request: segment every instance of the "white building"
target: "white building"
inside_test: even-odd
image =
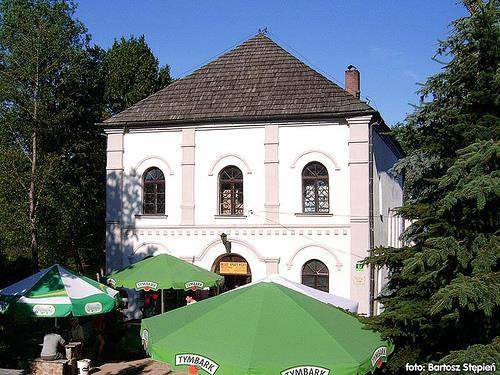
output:
[[[387,172],[400,157],[400,149],[393,139],[383,133],[389,130],[378,113],[359,99],[359,72],[351,67],[346,73],[346,91],[305,65],[261,33],[212,62],[104,122],[108,141],[107,156],[107,271],[119,269],[150,255],[168,253],[210,270],[225,274],[228,288],[275,273],[359,302],[359,312],[369,314],[377,308],[370,301],[378,294],[382,273],[356,265],[377,245],[396,245],[402,225],[391,209],[402,205],[402,181],[392,178]],[[230,254],[220,238],[223,232],[231,244]]]

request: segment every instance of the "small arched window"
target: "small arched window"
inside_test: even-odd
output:
[[[329,271],[327,266],[322,262],[318,260],[314,259],[305,263],[302,269],[302,284],[322,291],[329,292]]]
[[[219,173],[219,215],[243,215],[243,175],[240,169],[234,166],[227,166]]]
[[[303,209],[303,213],[329,213],[329,181],[328,172],[325,166],[318,162],[311,162],[305,166],[302,172]]]
[[[163,172],[158,168],[154,167],[149,169],[144,173],[143,184],[143,214],[165,214],[165,180]]]

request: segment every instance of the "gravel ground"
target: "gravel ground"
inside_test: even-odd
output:
[[[142,359],[126,362],[106,363],[90,370],[90,374],[95,375],[133,375],[137,374],[158,375],[187,375],[187,372],[172,372],[171,367],[167,364],[149,359]]]
[[[171,371],[170,365],[147,358],[143,359],[130,361],[114,362],[105,363],[96,367],[92,367],[89,374],[94,375],[137,375],[141,374],[150,375],[188,375],[187,372],[181,371]],[[28,373],[22,370],[6,369],[0,369],[0,375],[23,375]]]

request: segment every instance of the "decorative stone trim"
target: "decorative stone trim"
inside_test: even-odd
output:
[[[366,139],[350,139],[349,141],[348,139],[348,144],[364,143],[368,143],[368,140]]]
[[[331,155],[324,151],[316,149],[312,149],[303,152],[295,158],[295,159],[291,165],[290,168],[294,169],[295,168],[298,161],[300,159],[304,156],[311,153],[318,153],[323,155],[328,158],[332,162],[335,167],[336,172],[342,170],[336,161]]]
[[[246,219],[247,217],[247,215],[214,215],[214,218],[217,219]]]
[[[241,161],[245,166],[247,170],[247,174],[252,174],[253,172],[249,165],[249,164],[246,160],[239,156],[235,154],[225,154],[216,159],[216,160],[212,165],[208,173],[208,176],[213,176],[216,165],[222,160],[229,157],[233,157]]]
[[[127,256],[129,261],[129,264],[131,264],[134,257],[139,251],[142,248],[151,246],[156,248],[156,251],[148,255],[152,255],[166,253],[170,255],[175,255],[162,243],[145,241],[147,242],[142,242],[134,248],[132,252]]]
[[[207,225],[189,226],[166,224],[165,225],[161,224],[156,225],[156,221],[144,222],[144,225],[138,225],[135,223],[125,224],[120,228],[124,231],[146,231],[150,230],[171,231],[198,231],[199,234],[208,234],[213,232],[226,233],[226,234],[230,231],[239,230],[254,231],[257,233],[263,231],[270,231],[279,230],[280,232],[283,230],[287,231],[287,235],[291,232],[305,232],[309,230],[320,230],[332,232],[336,230],[346,229],[350,229],[350,224],[326,224],[322,223],[308,224],[287,224],[285,229],[282,225],[250,224],[235,223]],[[114,222],[107,222],[107,224],[111,224]]]
[[[142,219],[164,219],[168,218],[168,215],[164,214],[134,214],[135,218]]]
[[[294,215],[297,217],[333,217],[333,214],[331,213],[295,213]]]
[[[368,223],[368,217],[352,217],[350,220],[351,223]]]
[[[274,261],[275,262],[279,262],[279,258],[269,257],[265,257],[260,254],[254,246],[247,242],[240,239],[234,238],[228,236],[227,240],[233,243],[242,245],[252,252],[258,260],[265,262],[266,261],[270,262]],[[215,246],[222,245],[222,241],[219,239],[215,239],[208,244],[199,254],[194,257],[196,261],[201,261],[209,251],[209,250]]]
[[[167,167],[169,176],[170,175],[174,175],[174,172],[169,163],[163,158],[159,156],[148,156],[140,161],[134,168],[135,171],[139,171],[142,175],[143,171],[148,168],[143,168],[143,164],[147,163],[148,167],[152,163],[148,163],[150,160],[155,161],[159,161],[165,165]],[[156,167],[160,167],[159,166],[155,164]]]
[[[316,243],[312,243],[299,247],[301,248],[297,249],[286,264],[287,269],[289,270],[291,269],[293,265],[293,261],[298,253],[305,249],[309,247],[318,247],[323,249],[329,253],[335,258],[336,262],[336,267],[338,271],[341,271],[343,265],[342,263],[335,253],[334,250],[327,246],[322,244]]]

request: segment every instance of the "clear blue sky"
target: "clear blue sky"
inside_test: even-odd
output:
[[[370,104],[382,114],[387,124],[394,125],[414,110],[408,103],[418,104],[417,84],[425,82],[426,77],[439,71],[442,67],[432,60],[436,50],[438,39],[446,39],[450,31],[449,22],[468,13],[456,0],[220,0],[216,1],[168,0],[80,0],[76,15],[86,26],[92,36],[92,42],[108,49],[117,38],[143,35],[161,65],[169,64],[173,78],[182,77],[255,34],[259,28],[267,27],[271,38],[302,61],[343,86],[344,82],[344,71],[351,63],[361,71],[361,96],[370,99]]]

